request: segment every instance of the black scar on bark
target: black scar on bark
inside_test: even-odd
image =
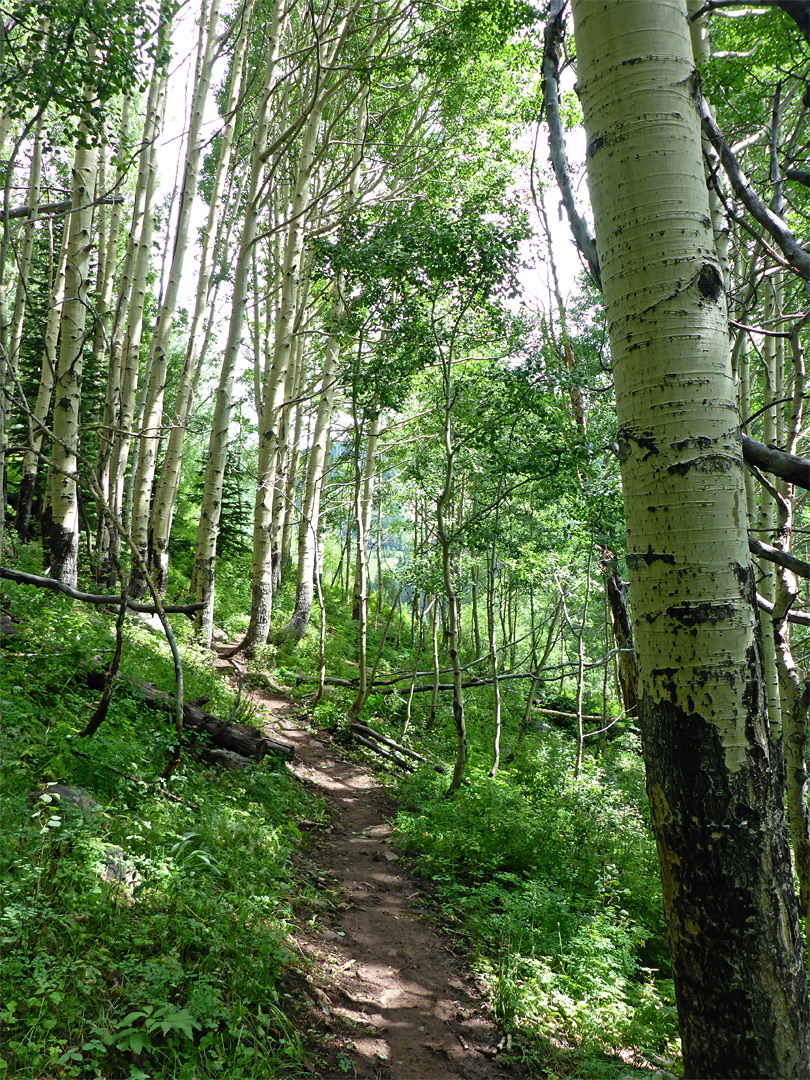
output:
[[[670,553],[658,553],[654,552],[650,543],[646,553],[628,553],[626,556],[627,565],[632,569],[639,569],[642,563],[649,565],[655,562],[662,562],[670,564],[675,564],[675,557]]]
[[[707,623],[717,623],[732,618],[735,611],[734,605],[727,603],[716,603],[704,602],[702,603],[687,603],[672,605],[666,609],[667,615],[679,621],[682,625],[690,627]]]
[[[711,446],[714,440],[706,436],[695,436],[680,440],[671,444],[672,449],[677,450],[681,450],[693,447],[699,449],[704,450]]]
[[[724,290],[722,277],[717,267],[708,263],[703,265],[700,271],[697,282],[699,291],[703,297],[715,302],[719,300],[723,294]]]
[[[714,473],[719,472],[727,472],[736,464],[725,455],[715,454],[685,461],[668,466],[667,471],[672,475],[676,474],[685,475],[693,468],[700,472]]]
[[[617,433],[618,456],[621,464],[629,457],[630,452],[630,443],[634,441],[639,448],[647,450],[647,452],[642,460],[646,460],[650,457],[660,453],[655,439],[650,435],[637,435],[630,432],[625,429],[620,429]]]

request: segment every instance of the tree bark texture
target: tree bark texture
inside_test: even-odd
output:
[[[579,83],[587,136],[587,162],[615,377],[635,643],[639,666],[642,728],[648,787],[663,884],[687,1077],[809,1076],[807,992],[782,797],[781,747],[768,728],[753,577],[747,549],[745,496],[735,388],[730,371],[723,277],[715,248],[701,157],[700,102],[684,0],[573,0]]]
[[[76,587],[78,570],[78,513],[77,482],[79,422],[91,243],[92,213],[97,151],[89,147],[78,147],[74,156],[71,213],[66,268],[65,298],[62,309],[59,360],[55,389],[52,462],[53,466],[52,491],[51,576],[71,586]]]

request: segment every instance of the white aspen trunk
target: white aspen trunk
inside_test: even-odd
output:
[[[779,682],[786,771],[786,793],[788,817],[794,854],[796,876],[799,883],[800,913],[805,917],[805,935],[810,941],[810,811],[808,799],[807,713],[810,694],[793,654],[788,613],[798,598],[799,591],[795,573],[777,563],[774,587],[774,605],[772,617],[775,659]],[[789,419],[785,419],[782,405],[778,406],[782,418],[782,430],[777,436],[788,453],[796,454],[803,423],[806,382],[805,356],[797,329],[793,329],[790,339],[792,354],[792,400]],[[795,492],[793,485],[780,481],[772,491],[777,510],[774,546],[781,551],[790,553],[794,526]],[[777,399],[785,399],[784,339],[775,339],[777,350]],[[781,309],[781,280],[775,291],[775,306]]]
[[[376,395],[371,407],[373,413],[368,430],[363,472],[357,494],[356,508],[357,522],[357,530],[353,595],[352,618],[363,621],[368,619],[368,546],[370,533],[376,472],[376,456],[381,416],[379,406],[379,395]]]
[[[120,364],[113,365],[109,358],[113,353],[110,321],[115,274],[118,261],[118,244],[124,207],[123,200],[112,205],[106,234],[100,229],[98,275],[95,301],[96,313],[93,346],[94,369],[101,371],[107,368],[107,383],[102,418],[96,473],[100,492],[108,493],[109,474],[107,470],[112,434],[111,426],[114,422],[113,406],[119,384]],[[125,150],[129,132],[130,97],[123,100],[119,136],[119,149],[114,188],[117,193],[122,189],[126,176]],[[108,524],[103,505],[97,499],[97,549],[104,553],[108,543]],[[99,171],[99,189],[103,194],[104,186]],[[122,285],[129,280],[122,273]],[[102,155],[102,164],[107,160]]]
[[[132,292],[132,283],[139,238],[142,231],[152,165],[153,141],[157,123],[156,111],[161,80],[157,67],[153,72],[145,109],[144,134],[139,155],[139,166],[133,201],[127,245],[119,276],[118,296],[109,339],[109,361],[104,413],[96,470],[98,482],[105,501],[110,504],[110,475],[111,457],[116,436],[115,431],[121,407],[121,360],[128,313]],[[117,180],[122,184],[125,176],[123,161],[126,155],[130,119],[130,99],[126,98],[123,105],[118,152],[120,162]],[[107,250],[108,258],[115,258],[115,253],[108,242]],[[101,547],[106,547],[110,541],[110,535],[105,535]],[[114,273],[114,265],[108,271]]]
[[[277,592],[281,584],[282,554],[282,536],[286,514],[290,506],[287,500],[287,493],[292,481],[293,509],[295,481],[291,476],[292,450],[290,435],[291,410],[296,407],[291,404],[298,396],[298,388],[302,386],[306,375],[307,357],[302,327],[303,319],[309,307],[309,281],[307,279],[300,302],[290,364],[286,375],[282,407],[279,413],[277,428],[278,442],[274,471],[272,527],[271,525],[272,545],[271,549],[273,592]]]
[[[375,400],[375,411],[369,426],[363,475],[356,488],[355,515],[357,522],[357,534],[355,568],[354,599],[358,624],[358,695],[349,712],[349,719],[356,720],[368,695],[367,668],[368,663],[367,648],[368,626],[368,539],[371,521],[374,477],[376,466],[376,448],[379,434],[380,412]]]
[[[149,144],[145,149],[146,158],[143,176],[145,183],[140,233],[133,253],[131,289],[126,315],[126,329],[120,349],[120,373],[114,374],[116,355],[111,353],[111,376],[118,386],[110,460],[108,505],[111,514],[120,521],[125,513],[124,496],[129,455],[134,432],[148,274],[150,269],[155,221],[155,202],[157,187],[157,137],[162,124],[166,101],[167,73],[155,73],[156,84],[154,112],[147,116],[144,135]],[[114,529],[106,539],[112,553],[104,568],[109,582],[114,581],[114,569],[120,547],[120,534]]]
[[[93,203],[97,153],[94,148],[78,147],[75,153],[72,177],[72,198],[66,268],[65,295],[61,316],[59,360],[56,380],[53,428],[52,477],[51,577],[75,588],[78,574],[78,511],[77,482],[82,369],[86,319],[89,297],[88,283],[92,237]]]
[[[43,345],[43,354],[39,385],[30,426],[30,444],[23,457],[21,482],[19,491],[16,524],[16,529],[22,541],[28,536],[39,465],[40,456],[47,418],[49,413],[57,366],[57,348],[65,288],[66,266],[70,231],[68,218],[63,228],[60,250],[51,289]]]
[[[716,253],[702,163],[698,81],[694,68],[685,0],[573,0],[580,92],[587,136],[587,162],[615,378],[635,641],[640,677],[642,732],[653,826],[658,844],[686,1076],[808,1076],[808,1002],[784,814],[779,745],[768,728],[753,575],[749,560],[736,394],[730,370],[723,274]]]
[[[276,464],[279,448],[279,423],[283,407],[286,378],[294,346],[307,208],[309,203],[317,140],[325,103],[322,97],[312,109],[303,132],[291,205],[282,272],[280,301],[275,323],[272,363],[265,374],[262,390],[262,403],[257,472],[257,485],[254,514],[252,600],[249,628],[240,648],[249,651],[267,641],[272,611],[273,581],[273,500],[276,477]]]
[[[145,394],[145,409],[139,434],[140,448],[133,490],[133,503],[130,533],[145,563],[149,564],[148,542],[150,507],[163,414],[164,399],[168,367],[168,353],[181,279],[188,247],[191,213],[197,191],[200,160],[204,144],[201,135],[204,111],[209,94],[213,68],[214,48],[219,17],[219,0],[211,0],[210,9],[204,0],[200,14],[200,32],[188,137],[168,283],[150,346],[149,379]],[[147,587],[136,559],[133,565],[130,592],[134,595],[144,595]]]
[[[235,273],[230,322],[215,403],[206,469],[194,565],[197,600],[206,605],[194,621],[198,635],[204,644],[210,645],[213,629],[216,547],[220,521],[224,472],[229,441],[229,428],[236,363],[241,346],[244,329],[253,246],[255,241],[261,200],[261,180],[269,130],[268,104],[279,52],[282,25],[286,15],[281,0],[275,0],[269,33],[270,45],[255,123],[248,197]]]
[[[301,469],[301,450],[305,404],[300,398],[303,393],[307,367],[302,363],[299,368],[299,379],[294,392],[296,397],[294,426],[291,444],[289,464],[284,497],[284,516],[281,535],[280,552],[280,563],[282,572],[292,566],[292,542],[297,514],[297,498],[298,480]],[[307,446],[312,442],[307,434]]]
[[[36,231],[36,224],[32,219],[22,225],[22,241],[18,248],[14,262],[14,273],[17,279],[17,284],[9,331],[8,356],[8,391],[13,399],[16,395],[16,382],[19,369],[20,349],[23,333],[29,277]],[[40,115],[35,128],[28,185],[26,195],[26,205],[30,208],[28,218],[36,219],[41,185],[42,148],[42,137],[44,125],[44,115]]]
[[[759,615],[763,632],[763,653],[769,724],[774,733],[781,732],[782,712],[780,697],[780,681],[777,669],[775,634],[775,626],[772,615],[760,610]],[[777,339],[766,336],[763,348],[763,372],[764,376],[763,401],[765,408],[763,419],[762,440],[767,444],[776,444],[777,434],[777,416],[781,406],[769,404],[781,398],[780,384],[777,380]],[[761,493],[756,534],[760,539],[770,543],[773,539],[776,527],[777,511],[775,503],[764,489]],[[776,581],[773,564],[763,559],[756,590],[773,605],[775,597]],[[765,315],[766,325],[772,319],[775,307],[773,286],[770,282],[765,285]]]
[[[324,475],[327,464],[327,449],[332,418],[340,347],[339,339],[333,335],[328,339],[323,365],[318,406],[307,465],[307,475],[302,498],[301,519],[299,527],[296,599],[293,614],[279,636],[289,635],[297,641],[303,637],[310,619],[313,602],[313,582],[316,556],[320,502]],[[342,311],[339,289],[336,285],[333,297],[332,316],[340,319]]]
[[[237,106],[242,90],[246,46],[253,6],[251,0],[242,9],[240,31],[235,44],[229,96],[225,114],[226,118],[213,185],[200,260],[200,270],[193,313],[189,329],[188,344],[174,405],[164,458],[155,494],[151,526],[150,544],[156,587],[164,594],[168,581],[169,541],[181,471],[183,446],[187,422],[191,411],[202,352],[206,323],[205,318],[210,298],[212,272],[224,222],[221,209],[238,117]]]
[[[330,334],[327,342],[321,376],[321,386],[307,469],[307,477],[302,495],[301,521],[299,526],[296,596],[294,611],[288,623],[280,632],[279,637],[289,636],[298,641],[303,637],[310,619],[313,601],[313,578],[318,540],[320,502],[324,472],[328,464],[327,451],[333,411],[341,344],[337,334]],[[347,209],[355,203],[359,190],[363,138],[368,120],[368,86],[360,97],[355,134],[355,144],[349,176],[347,180],[344,203]],[[342,279],[338,278],[334,284],[331,303],[331,322],[338,326],[346,313],[342,297]]]

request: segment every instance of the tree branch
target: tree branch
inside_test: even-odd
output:
[[[742,440],[744,460],[750,465],[756,466],[804,489],[810,489],[810,459],[789,454],[759,442],[743,433]]]
[[[700,96],[700,112],[703,132],[718,154],[735,194],[754,218],[759,222],[774,239],[790,264],[805,280],[810,280],[810,253],[800,245],[781,217],[774,213],[756,193],[742,169],[736,157],[722,135],[705,98]]]
[[[748,545],[752,554],[785,567],[802,578],[810,579],[810,564],[790,553],[781,550],[749,536]]]
[[[0,566],[0,579],[7,579],[22,584],[32,585],[60,593],[82,602],[98,605],[107,604],[120,607],[122,599],[120,594],[96,594],[86,593],[75,589],[58,580],[27,573]],[[167,613],[178,613],[191,616],[194,612],[204,608],[204,603],[192,603],[185,605],[163,605],[162,610]],[[149,614],[159,614],[155,606],[138,602],[127,596],[125,605],[132,610]]]
[[[565,150],[564,134],[559,109],[559,62],[557,46],[562,37],[564,0],[554,0],[550,8],[550,17],[544,32],[543,75],[543,89],[544,105],[549,134],[549,147],[551,162],[576,245],[583,257],[596,284],[601,288],[599,262],[594,232],[585,218],[578,212],[575,201],[571,173]]]
[[[788,621],[792,623],[806,626],[810,626],[810,613],[789,611],[787,615]],[[775,605],[757,593],[757,603],[760,609],[769,614],[773,614]]]

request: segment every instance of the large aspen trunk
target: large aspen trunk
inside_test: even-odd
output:
[[[65,298],[62,308],[59,359],[56,381],[53,429],[52,476],[51,576],[75,588],[78,574],[78,511],[77,480],[79,437],[79,417],[88,294],[88,284],[97,150],[81,145],[74,154],[72,200],[66,268]]]
[[[278,637],[288,636],[300,641],[306,631],[311,616],[318,544],[320,503],[324,474],[328,466],[328,451],[341,346],[340,335],[332,332],[327,341],[322,369],[320,394],[307,466],[307,476],[302,495],[301,519],[298,540],[298,558],[295,608],[290,619]],[[369,91],[366,85],[360,99],[355,130],[355,146],[344,196],[344,206],[349,210],[356,201],[359,190],[363,143],[368,120],[368,103]],[[333,325],[338,326],[345,316],[345,308],[342,296],[343,282],[339,276],[333,286],[330,317]]]
[[[267,641],[272,611],[273,583],[273,504],[276,481],[276,465],[280,447],[279,432],[287,376],[294,350],[307,210],[316,158],[316,147],[325,101],[322,96],[312,109],[303,132],[290,208],[290,214],[283,261],[280,299],[275,322],[272,361],[266,372],[262,389],[262,403],[257,472],[257,485],[254,514],[252,600],[249,627],[241,647],[247,651]]]
[[[124,511],[124,494],[129,456],[134,430],[141,355],[141,343],[155,223],[155,201],[157,190],[157,138],[162,124],[166,101],[167,73],[156,68],[150,90],[133,219],[133,229],[127,251],[125,271],[121,277],[130,287],[121,294],[112,334],[110,365],[110,385],[104,414],[113,416],[109,455],[102,464],[104,480],[108,488],[107,501],[111,514],[121,521]],[[109,546],[110,556],[104,555],[104,571],[110,585],[115,580],[120,538],[115,529],[104,538],[103,547]],[[136,220],[140,231],[133,235]]]
[[[587,135],[587,162],[615,378],[636,651],[639,663],[642,733],[652,816],[661,868],[687,1077],[805,1077],[809,1076],[807,991],[782,797],[783,773],[779,743],[769,728],[763,683],[762,654],[746,535],[746,507],[735,389],[730,370],[723,275],[716,253],[701,154],[698,83],[691,48],[685,0],[573,0],[580,91]]]

